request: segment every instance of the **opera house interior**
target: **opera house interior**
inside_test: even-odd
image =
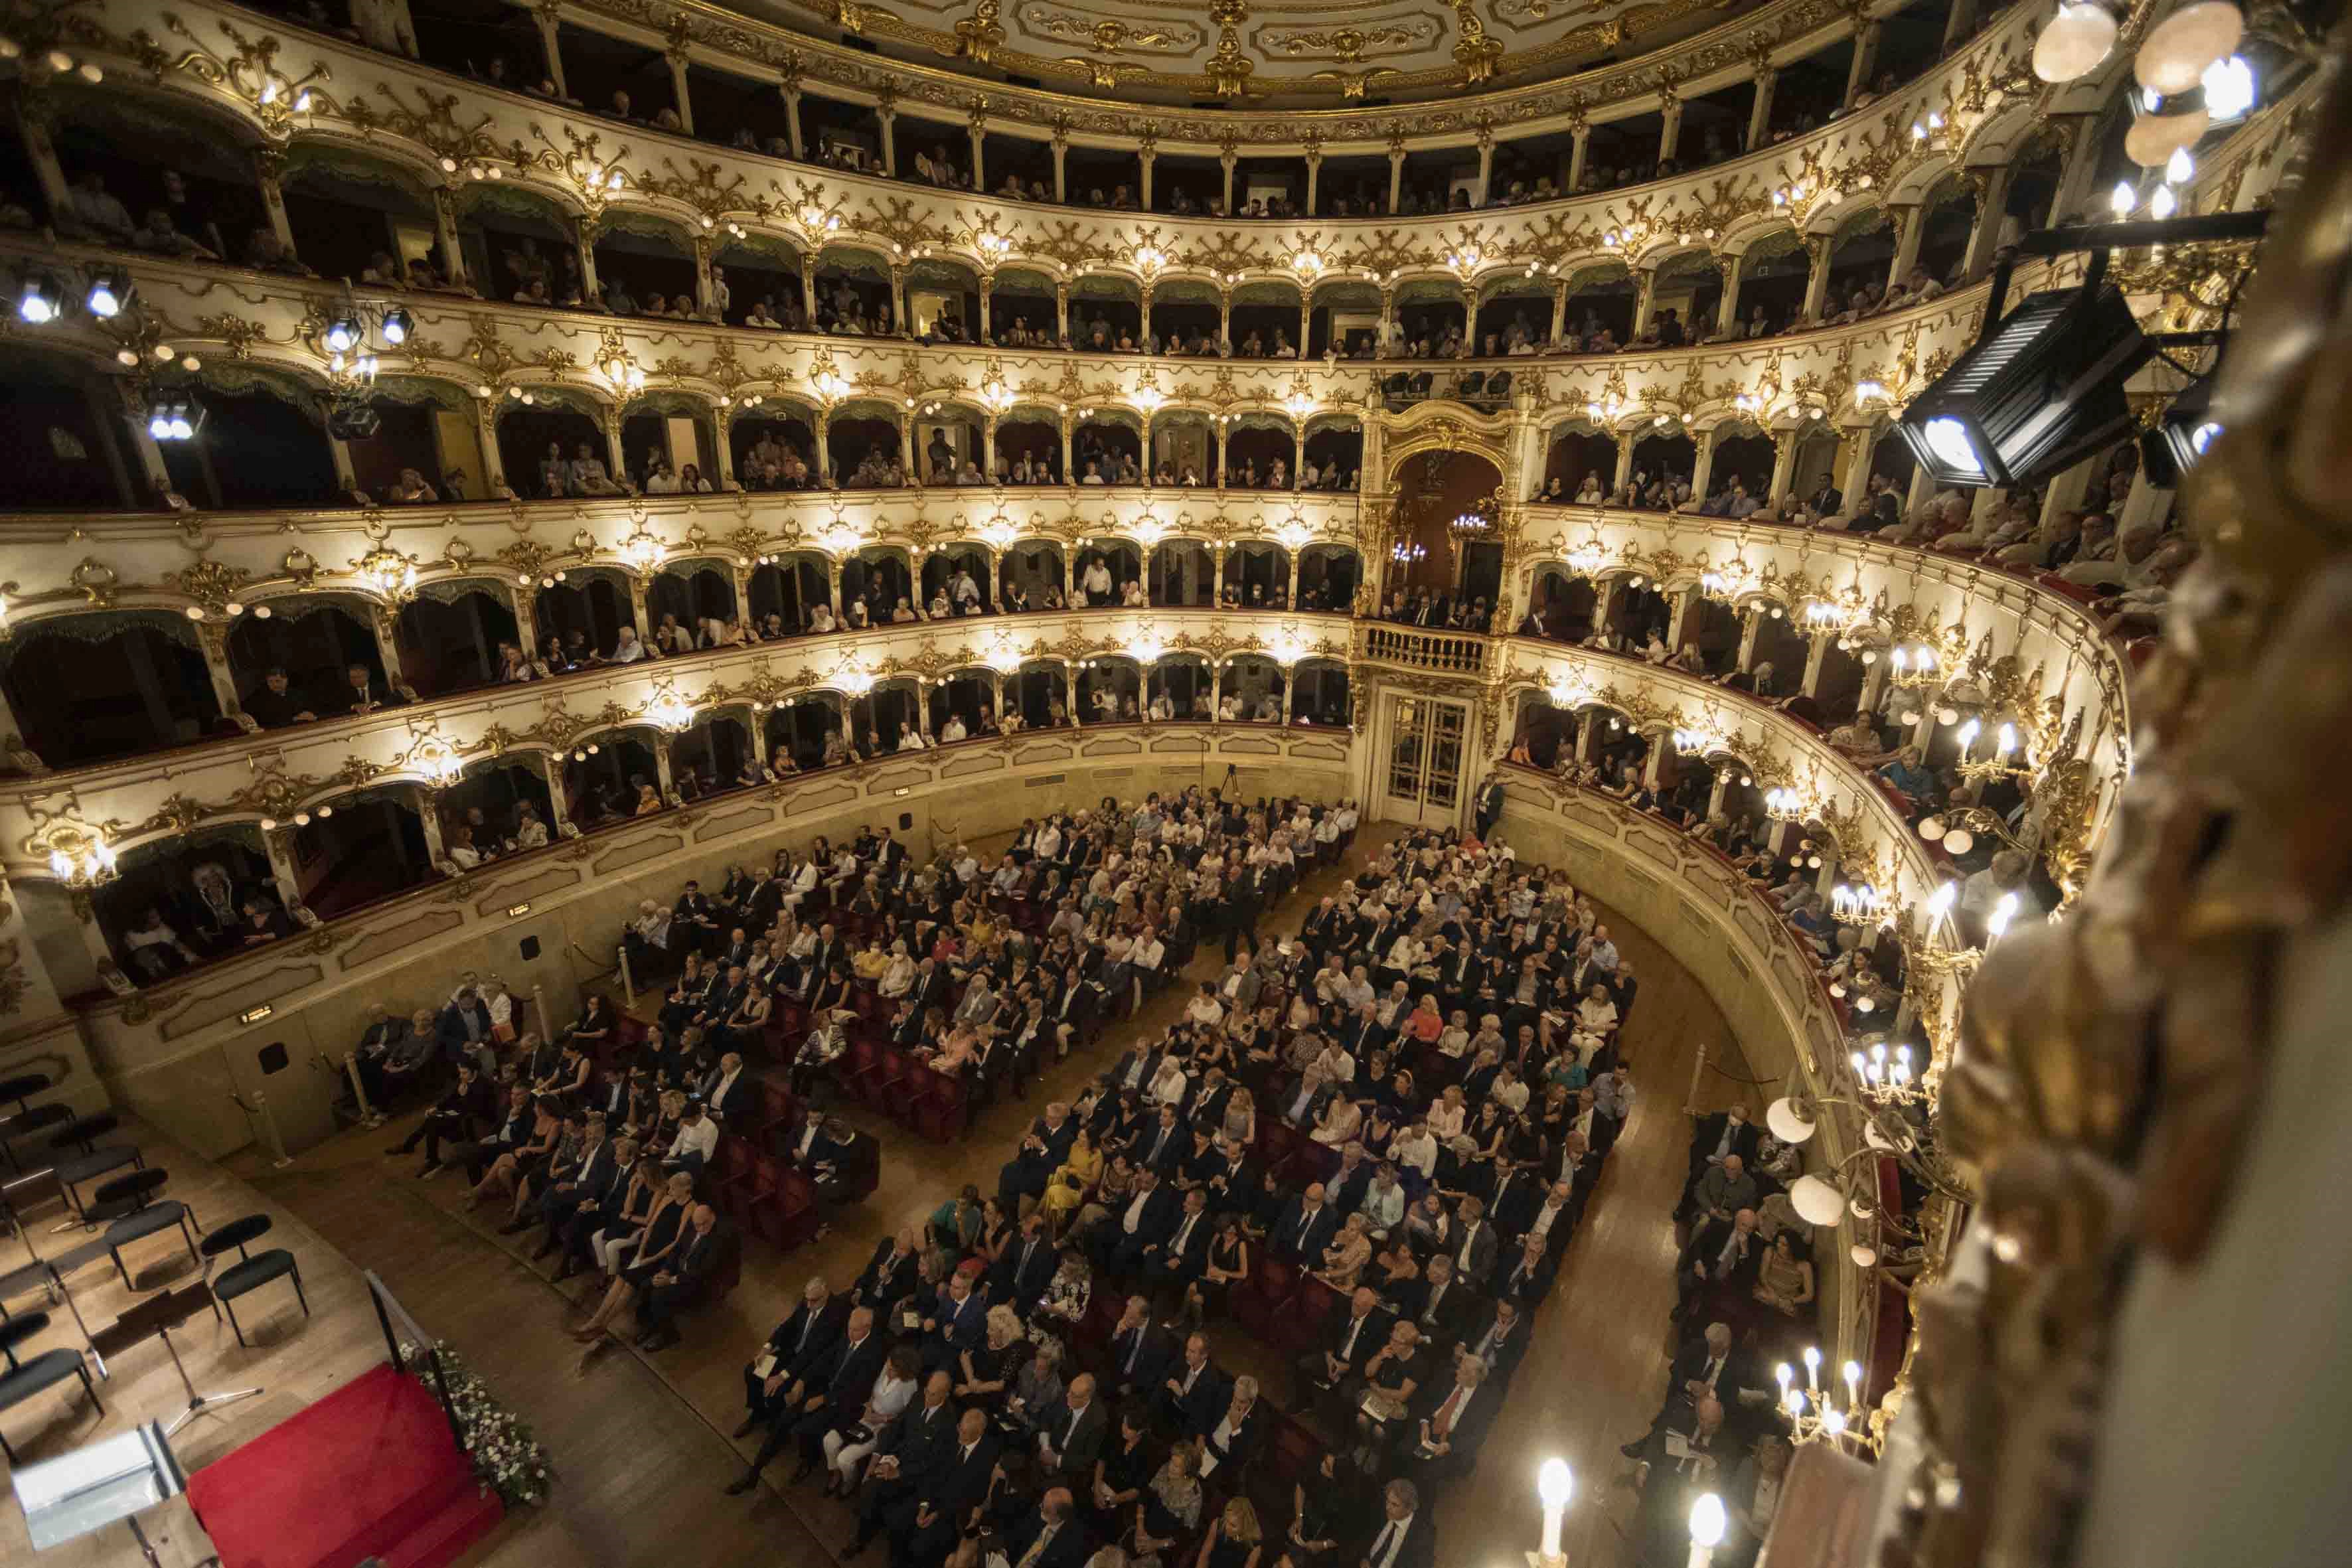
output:
[[[2298,0],[0,0],[0,1556],[281,1568],[886,1563],[899,1568],[2183,1568],[2340,1563],[2352,1521],[2352,1245],[2343,737],[2352,720],[2352,173],[2341,7]]]

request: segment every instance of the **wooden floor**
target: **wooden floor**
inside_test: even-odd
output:
[[[302,1216],[310,1240],[377,1269],[413,1312],[476,1363],[549,1441],[560,1474],[553,1505],[509,1524],[470,1559],[483,1564],[642,1563],[683,1555],[703,1563],[828,1562],[848,1536],[851,1516],[808,1488],[782,1489],[782,1464],[749,1500],[719,1495],[742,1454],[724,1437],[741,1415],[740,1365],[814,1272],[845,1284],[886,1230],[920,1220],[964,1180],[990,1188],[1022,1120],[1050,1097],[1071,1093],[1139,1031],[1157,1031],[1176,1016],[1191,988],[1171,984],[1139,1017],[981,1121],[963,1143],[939,1148],[854,1110],[845,1113],[885,1141],[882,1186],[824,1240],[786,1256],[748,1247],[742,1283],[724,1306],[689,1321],[685,1345],[649,1359],[611,1349],[586,1365],[562,1330],[567,1300],[493,1228],[500,1216],[461,1210],[461,1176],[415,1180],[416,1157],[388,1159],[383,1152],[409,1124],[341,1135],[277,1173],[249,1156],[231,1163],[277,1207]],[[1728,1024],[1701,990],[1647,937],[1612,918],[1615,940],[1645,977],[1625,1038],[1638,1094],[1634,1116],[1618,1142],[1475,1475],[1451,1489],[1441,1506],[1444,1562],[1485,1567],[1517,1561],[1538,1531],[1533,1476],[1545,1457],[1567,1457],[1580,1482],[1565,1544],[1572,1561],[1602,1568],[1629,1562],[1621,1543],[1633,1494],[1611,1484],[1624,1467],[1615,1447],[1643,1430],[1662,1392],[1675,1243],[1668,1218],[1684,1172],[1694,1056],[1701,1042],[1728,1074],[1745,1075]],[[368,1361],[373,1318],[352,1331],[349,1368],[303,1367],[311,1394],[339,1383]],[[1339,874],[1313,877],[1262,929],[1288,931]],[[1264,1352],[1227,1333],[1218,1355],[1234,1369],[1265,1371]],[[1709,1072],[1702,1109],[1718,1108],[1739,1089],[1730,1079]],[[329,1257],[319,1270],[360,1290],[352,1267]],[[1193,977],[1209,978],[1223,954],[1204,946]],[[1380,837],[1368,828],[1356,858]]]

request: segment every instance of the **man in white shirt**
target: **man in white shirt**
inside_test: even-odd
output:
[[[664,1166],[667,1171],[698,1172],[706,1167],[715,1150],[718,1139],[718,1129],[714,1121],[705,1114],[700,1101],[689,1100],[681,1115],[679,1125]]]
[[[610,657],[610,662],[616,664],[627,664],[639,661],[649,657],[645,646],[639,641],[634,629],[625,626],[619,628],[614,653]]]
[[[943,745],[965,740],[968,734],[967,728],[960,716],[951,711],[941,727],[939,736],[939,743]]]

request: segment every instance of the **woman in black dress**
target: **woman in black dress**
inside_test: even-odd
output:
[[[1232,1286],[1250,1277],[1253,1265],[1252,1249],[1237,1214],[1227,1213],[1219,1219],[1210,1247],[1203,1274],[1189,1287],[1184,1306],[1192,1324],[1198,1327],[1210,1314],[1224,1315]]]
[[[589,1343],[604,1334],[678,1247],[686,1233],[686,1217],[693,1203],[693,1182],[690,1173],[681,1172],[672,1175],[665,1190],[649,1209],[642,1237],[627,1265],[614,1278],[597,1309],[581,1327],[571,1331],[573,1338]]]

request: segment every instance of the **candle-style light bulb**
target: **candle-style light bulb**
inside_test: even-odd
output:
[[[1538,1471],[1538,1491],[1543,1509],[1543,1530],[1540,1551],[1541,1560],[1547,1566],[1564,1563],[1561,1539],[1564,1512],[1572,1496],[1573,1479],[1570,1468],[1563,1458],[1553,1457],[1544,1462]]]

